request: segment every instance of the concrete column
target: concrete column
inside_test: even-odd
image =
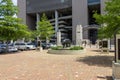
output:
[[[38,29],[38,22],[40,21],[40,17],[39,13],[36,13],[36,29]],[[37,47],[38,50],[40,50],[40,52],[43,50],[41,46],[41,42],[39,38],[39,36],[37,36],[37,45],[38,45],[39,41],[40,42],[40,46],[38,46]]]
[[[108,48],[110,51],[111,48],[110,39],[108,39]]]
[[[21,18],[23,20],[23,24],[26,24],[26,0],[17,0],[17,5],[19,9],[19,13],[18,13],[17,17]]]
[[[55,34],[57,37],[58,25],[58,12],[59,11],[55,10]]]
[[[72,0],[72,41],[76,41],[76,29],[77,25],[81,24],[83,27],[87,25],[88,25],[88,4],[87,0]]]
[[[38,22],[40,21],[40,17],[39,13],[36,13],[36,30],[38,27]]]
[[[105,2],[109,1],[107,0],[100,0],[101,2],[100,1],[101,5],[101,14],[105,14],[107,12],[104,11],[105,7]]]
[[[61,46],[61,34],[60,29],[57,33],[57,46]]]

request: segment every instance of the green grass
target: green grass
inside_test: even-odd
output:
[[[62,46],[58,46],[54,47],[51,47],[52,50],[58,50],[62,49]]]

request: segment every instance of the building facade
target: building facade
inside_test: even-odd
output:
[[[93,17],[94,11],[97,11],[98,14],[104,14],[105,1],[108,1],[106,0],[18,0],[18,5],[20,12],[19,11],[18,17],[22,18],[24,22],[24,24],[26,24],[28,25],[30,29],[35,30],[37,25],[36,23],[39,21],[43,13],[45,13],[47,16],[52,25],[54,26],[55,32],[60,31],[61,33],[61,39],[63,39],[67,38],[71,39],[73,43],[79,44],[80,42],[78,41],[82,41],[85,40],[90,41],[94,44],[97,39],[97,31],[99,26],[98,26]],[[54,34],[53,39],[56,39],[56,35],[55,36]],[[82,31],[80,30],[77,29],[82,29]],[[83,28],[78,28],[81,27]]]

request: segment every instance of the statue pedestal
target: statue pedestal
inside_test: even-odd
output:
[[[57,46],[61,46],[61,32],[59,30],[57,33]]]
[[[43,50],[43,48],[41,47],[37,47],[36,50],[42,52]]]
[[[113,60],[112,65],[112,75],[114,80],[120,80],[120,63],[115,63]]]

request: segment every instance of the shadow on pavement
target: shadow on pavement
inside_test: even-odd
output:
[[[112,62],[114,59],[114,57],[112,56],[88,56],[81,58],[77,58],[76,62],[77,61],[78,62],[82,62],[89,65],[90,66],[94,66],[107,67],[112,67]]]
[[[17,54],[21,52],[22,51],[17,51],[19,52],[8,52],[0,53],[0,55],[6,55],[13,54]]]
[[[97,76],[98,79],[104,79],[109,80],[113,80],[112,77],[112,76],[100,77],[102,76]]]
[[[101,52],[101,50],[91,50],[94,52]],[[110,53],[116,52],[113,50],[109,50]]]

